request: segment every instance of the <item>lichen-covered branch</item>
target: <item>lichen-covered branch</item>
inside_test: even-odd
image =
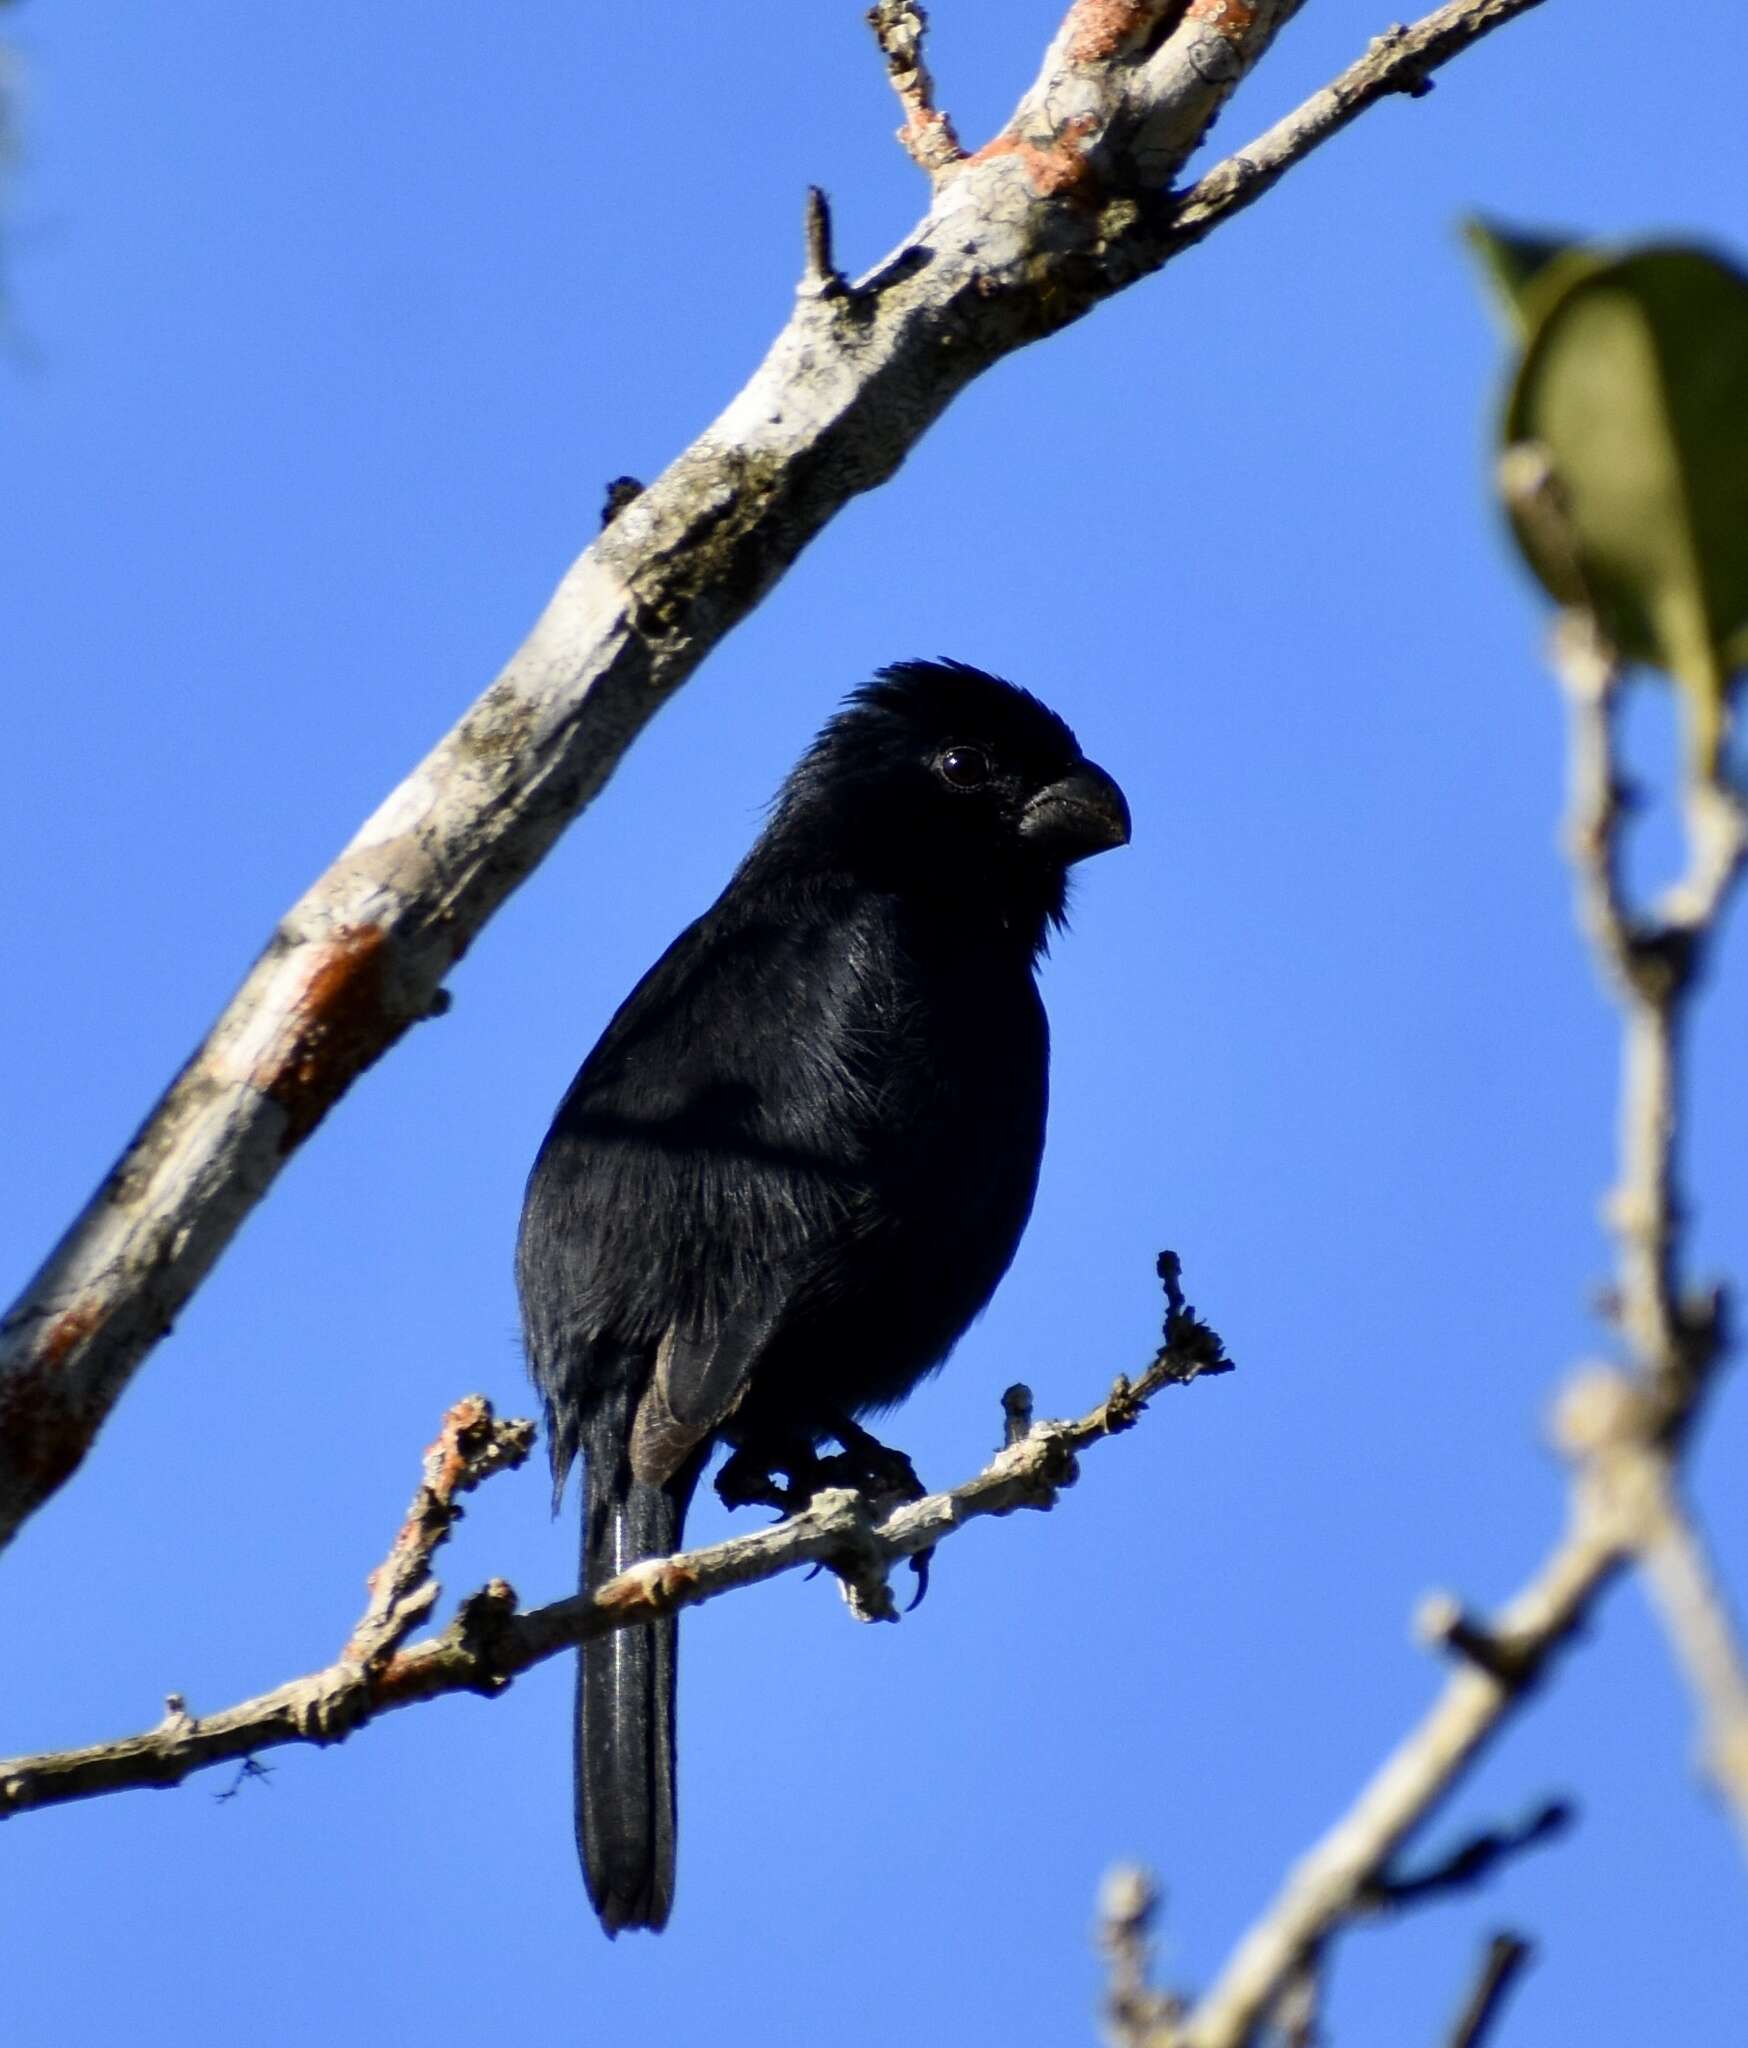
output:
[[[426,1457],[423,1480],[385,1561],[369,1576],[370,1602],[335,1663],[215,1714],[191,1715],[183,1697],[172,1694],[164,1720],[136,1735],[71,1750],[0,1760],[0,1817],[123,1789],[174,1786],[196,1771],[286,1744],[335,1742],[389,1711],[461,1691],[494,1697],[521,1672],[590,1638],[658,1617],[805,1565],[822,1564],[839,1575],[852,1613],[863,1619],[897,1617],[883,1584],[892,1566],[931,1549],[973,1520],[1047,1507],[1078,1478],[1077,1455],[1099,1440],[1129,1429],[1161,1390],[1232,1369],[1216,1334],[1182,1303],[1175,1258],[1160,1260],[1168,1298],[1165,1342],[1136,1382],[1120,1377],[1105,1400],[1078,1420],[1038,1422],[1010,1439],[984,1469],[955,1489],[924,1496],[877,1517],[859,1492],[834,1487],[774,1526],[631,1568],[594,1591],[523,1611],[507,1583],[496,1578],[463,1602],[452,1624],[435,1635],[407,1645],[405,1638],[438,1598],[429,1561],[459,1516],[456,1497],[527,1457],[534,1426],[526,1421],[497,1422],[483,1396],[453,1406]]]
[[[286,914],[237,994],[0,1325],[0,1545],[72,1474],[119,1395],[286,1163],[353,1081],[417,1022],[442,1010],[444,981],[490,916],[599,790],[640,729],[848,501],[885,481],[960,390],[1005,355],[1060,329],[1166,262],[1254,193],[1255,166],[1271,181],[1340,124],[1309,122],[1232,160],[1216,203],[1205,179],[1184,211],[1164,191],[1299,0],[1076,0],[1011,122],[937,184],[929,213],[882,263],[853,283],[823,273],[825,216],[813,215],[808,267],[789,319],[741,394],[653,483],[623,503],[566,576],[530,636],[478,702],[365,824],[333,865]],[[1405,33],[1420,78],[1515,10],[1502,0],[1469,0]],[[1401,69],[1387,67],[1379,91],[1400,89]]]

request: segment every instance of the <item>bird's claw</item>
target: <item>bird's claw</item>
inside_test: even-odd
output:
[[[928,1590],[934,1547],[934,1545],[913,1554],[909,1560],[910,1568],[916,1579],[915,1590],[904,1611],[908,1614],[915,1611],[921,1604]]]
[[[925,1497],[926,1491],[909,1456],[883,1443],[854,1422],[842,1417],[832,1427],[842,1449],[838,1456],[820,1462],[831,1483],[850,1485],[868,1500],[871,1512],[880,1517],[897,1507]],[[933,1550],[932,1546],[913,1554],[908,1562],[917,1582],[905,1612],[914,1612],[928,1591]]]

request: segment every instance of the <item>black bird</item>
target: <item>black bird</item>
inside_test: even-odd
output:
[[[678,1550],[691,1492],[716,1442],[789,1470],[821,1438],[855,1439],[852,1419],[895,1404],[944,1359],[1009,1265],[1032,1205],[1046,1120],[1048,1034],[1032,971],[1064,913],[1069,865],[1129,839],[1125,797],[1057,716],[1027,692],[960,663],[907,662],[884,670],[829,721],[782,787],[767,826],[714,906],[679,936],[622,1005],[564,1097],[532,1172],[521,1221],[516,1270],[528,1352],[546,1410],[556,1496],[579,1449],[586,1463],[581,1575],[586,1590],[642,1559]],[[610,1633],[581,1650],[576,1715],[576,1831],[589,1893],[606,1931],[666,1924],[674,1892],[674,1620]]]

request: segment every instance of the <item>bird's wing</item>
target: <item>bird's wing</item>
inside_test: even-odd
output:
[[[657,1346],[652,1375],[636,1407],[629,1452],[632,1473],[650,1483],[661,1484],[680,1468],[701,1442],[730,1415],[742,1394],[774,1327],[780,1322],[790,1295],[781,1282],[735,1304],[717,1328],[697,1336],[670,1325]]]
[[[598,1404],[628,1390],[636,1407],[629,1454],[638,1478],[663,1484],[735,1407],[772,1332],[854,1227],[876,1106],[866,1076],[872,1032],[863,959],[841,920],[750,914],[730,897],[681,936],[624,1003],[562,1103],[530,1180],[516,1262],[531,1364],[548,1406],[556,1478],[561,1478]]]

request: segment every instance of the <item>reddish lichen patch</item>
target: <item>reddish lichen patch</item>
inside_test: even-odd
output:
[[[1066,52],[1071,63],[1086,64],[1106,60],[1146,33],[1160,12],[1158,0],[1076,0],[1067,20],[1071,30]]]
[[[287,1031],[277,1041],[273,1057],[252,1077],[265,1094],[283,1109],[288,1120],[279,1147],[289,1153],[312,1131],[348,1084],[398,1037],[403,1025],[390,1019],[385,1002],[384,953],[386,938],[381,927],[342,928],[336,937],[315,949],[315,959]]]
[[[1071,194],[1096,180],[1095,168],[1078,144],[1097,124],[1091,115],[1080,115],[1065,123],[1051,142],[1041,144],[1011,133],[1000,135],[976,153],[972,162],[983,162],[1005,155],[1015,155],[1024,166],[1035,193],[1043,199]]]
[[[426,1484],[444,1500],[451,1498],[458,1483],[466,1473],[469,1459],[478,1446],[478,1432],[491,1421],[492,1409],[483,1396],[469,1394],[454,1404],[444,1415],[439,1435],[425,1451]]]
[[[427,1645],[419,1645],[410,1650],[394,1652],[368,1673],[369,1698],[375,1706],[390,1707],[421,1699],[444,1689],[442,1664]]]
[[[39,1354],[43,1366],[50,1370],[58,1369],[73,1351],[100,1328],[105,1318],[102,1310],[94,1304],[84,1303],[69,1309],[51,1321],[43,1333]]]
[[[1241,44],[1254,26],[1257,10],[1251,0],[1191,0],[1185,12],[1185,19],[1197,22],[1233,44]]]

